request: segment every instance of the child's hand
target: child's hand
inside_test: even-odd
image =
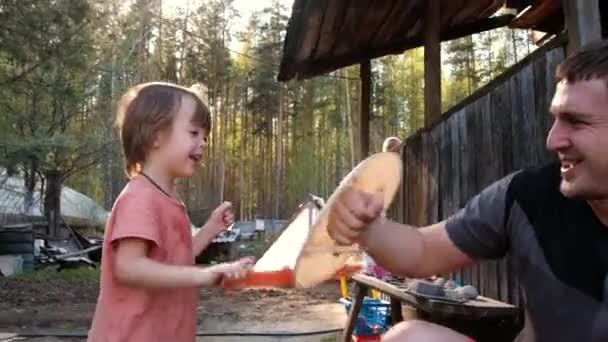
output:
[[[226,201],[214,209],[205,225],[209,229],[216,235],[224,231],[234,223],[234,214],[232,208],[232,204]]]
[[[242,279],[246,277],[249,272],[253,269],[254,259],[252,258],[244,258],[235,262],[229,263],[220,264],[213,267],[213,271],[221,276],[219,278],[220,281],[225,279],[234,280]]]

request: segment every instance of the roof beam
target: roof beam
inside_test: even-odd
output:
[[[313,77],[333,71],[351,65],[356,64],[379,57],[390,54],[399,54],[407,50],[422,46],[424,45],[424,36],[421,35],[414,38],[401,39],[388,42],[378,47],[372,47],[356,49],[351,53],[326,59],[310,60],[294,65],[289,71],[281,70],[278,76],[278,81],[287,81],[293,78],[304,79]],[[514,17],[513,15],[502,15],[481,20],[470,24],[454,26],[447,29],[440,36],[440,41],[447,41],[490,30],[508,25]]]
[[[592,42],[601,40],[601,26],[599,5],[598,0],[562,0],[564,10],[565,20],[568,36],[568,48],[569,52],[578,50],[581,47]]]
[[[425,126],[429,126],[441,116],[441,45],[440,29],[441,25],[440,20],[440,0],[428,0],[424,25],[424,80]]]

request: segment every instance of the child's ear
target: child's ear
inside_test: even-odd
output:
[[[162,144],[166,138],[166,134],[164,131],[160,130],[154,132],[154,139],[152,144],[152,148],[154,149],[158,149]]]

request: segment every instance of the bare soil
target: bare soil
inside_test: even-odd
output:
[[[202,289],[197,314],[199,331],[216,333],[237,332],[300,332],[342,328],[346,318],[344,308],[337,302],[340,296],[338,283],[330,283],[308,290],[284,289],[250,289],[225,293],[220,289]],[[93,276],[63,276],[0,278],[0,341],[8,341],[10,335],[1,336],[1,333],[38,332],[86,333],[91,321],[98,293],[99,285],[97,277]],[[37,341],[83,341],[83,338],[63,338],[47,337],[28,340]],[[260,339],[242,338],[237,340],[257,341]],[[221,341],[229,341],[225,338]]]

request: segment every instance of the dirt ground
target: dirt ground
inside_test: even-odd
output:
[[[342,328],[346,318],[344,307],[337,302],[340,296],[338,283],[329,283],[310,290],[278,289],[251,289],[232,292],[227,294],[219,289],[202,289],[197,311],[199,332],[210,333],[244,332],[263,333],[289,332],[294,333]],[[0,341],[18,341],[9,334],[18,332],[51,333],[66,333],[85,334],[90,324],[97,298],[99,285],[96,275],[61,275],[8,278],[0,278]],[[278,338],[222,337],[200,339],[206,341],[274,341]],[[83,341],[84,338],[47,337],[25,339],[33,341]],[[292,341],[333,341],[332,336],[310,338],[288,339]]]

